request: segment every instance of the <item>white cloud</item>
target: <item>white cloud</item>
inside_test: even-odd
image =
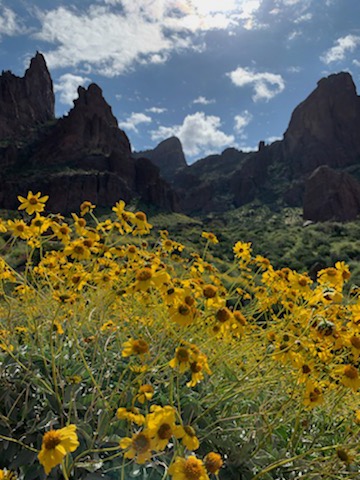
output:
[[[283,137],[277,136],[271,136],[267,138],[266,137],[266,142],[270,144],[272,143],[283,139]]]
[[[208,116],[203,112],[198,112],[186,116],[182,124],[169,127],[161,126],[155,131],[151,132],[152,140],[162,140],[172,136],[177,136],[181,141],[185,154],[192,156],[201,154],[206,155],[211,153],[218,152],[222,148],[233,144],[235,139],[233,135],[228,135],[221,130],[221,121],[219,117],[215,116]]]
[[[137,64],[157,64],[166,62],[174,51],[185,49],[204,50],[202,32],[223,29],[240,25],[247,29],[256,24],[256,16],[263,0],[192,0],[99,0],[95,4],[81,8],[62,6],[44,11],[36,10],[42,26],[33,36],[52,45],[45,54],[49,68],[66,67],[86,68],[86,75],[95,72],[109,77],[125,73]]]
[[[333,62],[338,62],[344,60],[347,52],[353,52],[360,43],[360,36],[352,35],[350,34],[346,36],[338,38],[335,42],[335,45],[324,53],[324,55],[320,57],[321,61],[325,63],[325,64],[329,64]]]
[[[167,110],[166,108],[154,107],[150,107],[152,108],[147,108],[146,111],[151,113],[160,114],[166,112]]]
[[[194,99],[192,103],[194,104],[198,104],[207,105],[215,103],[215,99],[207,99],[207,98],[203,96],[199,96],[198,98]]]
[[[60,93],[60,102],[63,104],[72,106],[74,98],[78,97],[77,96],[77,90],[80,85],[83,86],[87,83],[91,81],[89,78],[71,74],[70,72],[66,74],[62,75],[54,85],[54,89],[55,93]]]
[[[22,33],[24,30],[22,26],[18,22],[17,17],[14,11],[6,7],[0,7],[0,36],[2,35],[13,36]]]
[[[311,13],[308,13],[301,15],[293,21],[297,24],[300,23],[307,22],[311,20],[312,20],[313,16]]]
[[[256,102],[260,100],[264,100],[267,101],[283,91],[285,87],[285,83],[281,75],[268,72],[258,73],[248,68],[237,67],[239,68],[227,74],[235,85],[239,87],[243,87],[249,85],[253,87],[255,93],[252,98]]]
[[[235,116],[234,119],[235,124],[234,125],[234,130],[238,133],[242,133],[244,129],[251,121],[253,117],[251,113],[249,111],[245,110],[240,114]]]
[[[153,119],[149,116],[143,113],[137,112],[132,112],[131,114],[125,121],[119,122],[119,127],[125,130],[131,130],[137,133],[138,133],[137,125],[144,123],[151,123]]]
[[[302,67],[298,66],[291,66],[287,68],[287,71],[290,73],[297,74],[295,73],[300,73],[302,71]]]
[[[355,65],[355,66],[360,67],[360,61],[355,59],[351,62]]]

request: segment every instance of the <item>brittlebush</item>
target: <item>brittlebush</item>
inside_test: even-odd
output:
[[[205,259],[209,251],[216,255],[218,236],[203,231],[203,254],[189,251],[165,232],[153,233],[145,213],[128,210],[123,200],[117,203],[108,219],[96,219],[94,204],[85,201],[70,222],[59,215],[44,215],[46,196],[29,192],[28,197],[19,197],[24,218],[0,222],[3,255],[0,259],[0,478],[42,478],[45,472],[55,478],[124,478],[140,475],[154,479],[201,480],[213,477],[228,478],[358,478],[360,315],[359,289],[354,289],[346,296],[343,286],[351,279],[348,267],[342,261],[319,272],[316,283],[307,274],[285,268],[276,271],[266,258],[253,255],[251,243],[238,241],[233,248],[234,260],[227,271],[221,273]],[[15,269],[12,252],[23,252],[24,262]]]

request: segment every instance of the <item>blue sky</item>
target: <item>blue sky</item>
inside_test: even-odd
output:
[[[350,71],[356,85],[360,86],[360,0],[72,0],[0,0],[0,56],[1,68],[22,76],[36,50],[44,54],[55,85],[57,116],[63,116],[71,107],[79,84],[86,86],[91,82],[99,84],[120,125],[128,135],[134,150],[150,148],[169,136],[176,135],[181,139],[188,163],[211,153],[218,153],[230,146],[245,150],[255,149],[260,139],[269,143],[283,136],[294,108],[309,95],[320,78],[339,71]]]

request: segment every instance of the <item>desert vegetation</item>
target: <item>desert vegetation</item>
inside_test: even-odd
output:
[[[360,291],[354,284],[348,264],[339,257],[312,276],[294,266],[279,266],[259,251],[271,251],[270,236],[264,236],[259,248],[245,235],[236,211],[227,231],[219,223],[218,234],[197,221],[187,227],[187,242],[169,234],[170,227],[153,228],[144,212],[129,208],[120,200],[107,217],[96,215],[95,205],[85,201],[69,220],[59,215],[44,215],[47,197],[29,192],[27,197],[19,197],[21,216],[0,221],[2,239],[0,321],[0,479],[126,479],[130,478],[187,480],[228,479],[334,479],[359,477],[359,428]],[[315,230],[310,226],[301,230],[309,239],[306,248],[313,249]],[[278,255],[288,247],[273,231],[271,241],[279,245]],[[189,219],[180,216],[172,218],[180,232]],[[302,262],[298,251],[294,250],[295,261]],[[166,217],[154,217],[158,226]],[[290,253],[281,260],[290,262]],[[343,246],[332,254],[342,254]]]

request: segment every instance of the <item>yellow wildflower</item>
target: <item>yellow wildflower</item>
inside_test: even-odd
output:
[[[149,347],[146,341],[142,339],[134,339],[132,338],[123,344],[123,348],[122,355],[123,357],[127,357],[133,355],[141,355],[145,354],[149,352]]]
[[[132,438],[127,437],[123,438],[120,442],[120,447],[126,451],[124,455],[125,458],[134,459],[138,464],[142,464],[151,459],[152,451],[152,442],[146,430],[135,434],[134,434]]]
[[[16,474],[15,473],[10,471],[11,470],[0,469],[0,480],[16,480],[17,478]]]
[[[201,236],[209,241],[209,243],[216,244],[220,243],[219,242],[218,239],[215,234],[214,234],[211,232],[207,232],[203,231]]]
[[[341,381],[344,385],[349,387],[353,389],[354,392],[357,392],[360,387],[360,380],[359,376],[358,369],[352,365],[347,365],[342,368],[342,374]]]
[[[208,473],[216,475],[218,475],[219,471],[223,464],[222,456],[214,452],[210,452],[205,456],[204,461],[205,467]]]
[[[25,223],[23,220],[17,220],[11,221],[13,220],[8,220],[8,229],[12,234],[13,236],[18,237],[22,239],[26,239],[30,237],[31,236],[31,232],[29,228]]]
[[[190,456],[186,459],[181,457],[176,457],[174,463],[169,467],[168,472],[173,478],[173,480],[210,480],[206,472],[205,467],[202,461],[194,456]]]
[[[154,394],[154,388],[149,384],[145,384],[140,386],[137,396],[136,396],[138,401],[143,404],[144,403],[147,401],[151,400]]]
[[[83,216],[92,211],[95,207],[90,201],[84,201],[80,206],[80,215]]]
[[[120,420],[126,420],[139,426],[143,425],[145,422],[145,417],[141,414],[140,414],[138,409],[134,407],[128,409],[124,407],[119,407],[116,413],[116,417]]]
[[[160,451],[164,450],[172,437],[180,438],[185,434],[183,427],[176,425],[175,410],[174,408],[170,406],[161,407],[156,405],[151,407],[151,413],[147,415],[146,420],[147,427],[149,436],[152,438],[154,450]]]
[[[42,197],[40,192],[34,195],[31,190],[29,191],[27,197],[18,196],[18,200],[22,203],[18,208],[20,210],[26,209],[24,210],[30,215],[36,212],[41,212],[45,209],[45,204],[49,197],[48,194]]]
[[[319,385],[310,380],[309,380],[306,385],[305,397],[304,398],[303,402],[304,406],[308,409],[312,409],[321,404],[324,402],[324,399]]]
[[[242,242],[239,241],[234,245],[233,250],[235,257],[243,262],[249,262],[251,259],[251,242],[246,243]]]
[[[49,474],[52,468],[62,463],[63,458],[69,453],[74,451],[78,448],[79,444],[78,438],[76,432],[76,425],[70,425],[58,430],[51,430],[45,433],[43,437],[41,450],[38,456],[39,462],[43,465],[46,474]]]
[[[188,450],[193,451],[197,449],[198,449],[200,444],[195,432],[194,428],[189,425],[185,425],[183,428],[185,433],[183,437],[181,439],[182,443]]]

